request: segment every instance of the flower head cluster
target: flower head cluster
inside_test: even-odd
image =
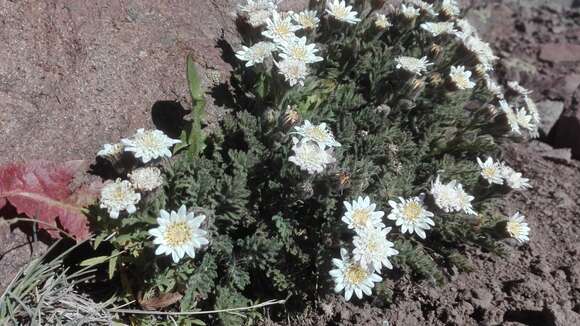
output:
[[[450,72],[449,76],[451,80],[457,89],[461,90],[470,89],[474,87],[475,83],[470,80],[472,72],[468,70],[466,70],[464,66],[453,66],[450,68]]]
[[[277,1],[267,0],[247,0],[246,5],[240,5],[239,8],[240,12],[246,16],[250,24],[254,27],[265,25],[270,17],[271,13],[277,9]]]
[[[463,39],[463,44],[467,50],[471,53],[484,68],[487,71],[493,70],[494,63],[497,58],[494,54],[492,49],[489,44],[483,41],[477,36],[468,36]]]
[[[127,211],[127,213],[131,214],[137,211],[136,205],[140,201],[141,197],[140,193],[136,193],[130,181],[118,179],[106,183],[101,190],[100,197],[100,207],[107,210],[111,218],[117,219],[122,211]]]
[[[516,190],[523,190],[531,188],[528,178],[523,177],[522,173],[516,171],[512,168],[502,163],[502,176],[509,187]]]
[[[104,144],[102,149],[97,153],[97,156],[106,158],[111,160],[114,161],[118,160],[122,154],[124,149],[124,147],[122,143],[117,143],[115,144]]]
[[[331,16],[337,20],[343,22],[350,24],[355,24],[361,21],[357,16],[357,12],[352,10],[352,6],[347,6],[344,0],[333,0],[328,2],[327,3],[327,7],[326,12]]]
[[[510,236],[514,238],[521,243],[529,241],[529,235],[530,229],[528,225],[525,221],[525,216],[518,212],[514,213],[508,220],[506,226],[506,230]]]
[[[513,107],[505,100],[500,100],[499,102],[501,111],[506,115],[512,134],[521,135],[523,130],[527,130],[533,138],[538,135],[538,129],[540,121],[539,115],[535,103],[529,98],[525,96],[524,100],[526,108],[522,107],[518,109]]]
[[[436,223],[430,218],[434,216],[434,214],[426,209],[423,202],[423,196],[415,197],[407,199],[400,197],[398,202],[392,200],[388,202],[392,209],[387,218],[395,221],[395,225],[400,226],[403,234],[408,232],[410,234],[416,233],[420,238],[425,239],[426,235],[425,230],[429,230]]]
[[[441,6],[440,10],[443,15],[451,18],[456,16],[460,14],[460,9],[458,5],[456,0],[443,0],[441,4]]]
[[[431,193],[433,196],[436,204],[439,208],[448,213],[453,212],[458,212],[462,211],[471,215],[477,215],[472,206],[472,200],[475,198],[464,191],[462,184],[454,180],[444,185],[440,180],[440,176],[437,176],[436,180],[432,183]]]
[[[386,228],[382,221],[385,212],[376,210],[376,204],[372,203],[369,197],[359,197],[351,202],[343,202],[346,210],[342,218],[349,228],[354,230],[356,234],[353,238],[353,258],[349,257],[347,249],[341,249],[341,259],[332,259],[336,269],[331,270],[330,275],[334,278],[336,293],[345,291],[345,300],[350,300],[354,291],[358,298],[362,298],[363,293],[370,296],[375,283],[382,280],[379,275],[383,267],[393,269],[389,257],[399,254],[397,250],[393,248],[393,243],[387,240],[387,236],[392,228]]]
[[[322,172],[327,165],[336,161],[332,155],[332,148],[342,146],[335,139],[332,133],[327,127],[326,123],[322,123],[318,125],[314,125],[307,119],[302,126],[296,126],[294,133],[301,137],[300,139],[293,137],[293,149],[294,155],[288,159],[297,165],[302,169],[307,171],[312,174]]]
[[[449,34],[453,34],[456,32],[454,28],[454,24],[451,22],[427,22],[420,25],[420,27],[424,30],[428,32],[433,36],[435,37],[440,35]]]
[[[317,12],[313,10],[305,10],[303,11],[298,13],[294,13],[292,16],[293,19],[302,29],[307,30],[314,30],[318,27],[320,20],[317,16]]]
[[[417,75],[421,75],[423,72],[427,71],[427,68],[433,64],[428,62],[427,57],[423,57],[419,59],[417,58],[405,56],[400,56],[395,59],[396,63],[397,63],[396,68],[399,69],[403,69]]]
[[[160,209],[160,215],[157,219],[158,227],[148,231],[154,238],[153,243],[158,246],[155,252],[156,255],[171,255],[175,264],[187,254],[190,258],[195,258],[195,251],[208,244],[207,231],[201,229],[201,223],[207,218],[203,215],[195,216],[194,213],[188,213],[185,205],[182,205],[177,212],[173,211],[169,212]]]
[[[160,169],[156,167],[142,167],[135,170],[128,174],[128,177],[132,184],[135,189],[142,191],[151,191],[159,187],[163,184],[164,180]]]
[[[392,26],[392,25],[388,19],[385,14],[376,14],[375,21],[374,23],[377,28],[382,29],[387,29]]]
[[[401,15],[407,19],[411,20],[416,18],[416,17],[420,16],[420,9],[417,8],[411,5],[408,6],[404,4],[401,4],[400,11]]]
[[[434,9],[433,4],[426,2],[422,0],[405,0],[409,3],[415,6],[416,7],[420,10],[430,15],[435,15],[436,13]]]
[[[250,67],[255,65],[259,63],[263,63],[265,59],[266,59],[272,56],[272,52],[277,48],[273,42],[262,41],[257,43],[250,47],[242,46],[242,49],[236,52],[236,57],[241,60],[246,62],[245,66]]]
[[[172,155],[170,148],[175,144],[181,143],[182,141],[170,138],[161,131],[159,130],[145,130],[141,128],[137,130],[137,132],[131,139],[122,139],[121,142],[124,146],[124,151],[129,152],[133,152],[136,158],[140,158],[143,163],[147,163],[152,160],[164,157],[170,158]]]

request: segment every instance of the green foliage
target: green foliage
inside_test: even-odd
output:
[[[192,60],[188,58],[188,79],[194,107],[193,125],[186,138],[189,150],[165,166],[166,186],[147,200],[147,204],[137,213],[116,221],[97,217],[97,222],[103,233],[96,238],[95,247],[109,234],[116,233],[109,241],[122,254],[115,263],[140,276],[131,280],[130,288],[141,288],[148,295],[169,292],[183,293],[179,310],[220,309],[249,305],[256,300],[290,297],[291,306],[298,309],[324,293],[329,293],[333,286],[328,275],[332,258],[337,256],[340,248],[349,246],[352,234],[341,221],[343,202],[364,195],[370,196],[380,209],[389,211],[388,200],[428,193],[434,178],[439,174],[446,180],[457,179],[467,192],[475,196],[474,209],[481,214],[470,220],[465,214],[436,211],[435,225],[424,242],[400,233],[397,226],[389,235],[399,253],[394,259],[395,273],[403,273],[438,284],[445,282],[445,269],[454,266],[467,272],[471,267],[462,252],[465,245],[477,245],[498,253],[496,219],[486,217],[501,189],[490,187],[479,178],[479,168],[474,158],[499,154],[498,144],[505,139],[504,121],[488,112],[487,106],[494,99],[480,77],[474,89],[455,91],[444,83],[433,83],[434,77],[443,78],[460,54],[461,47],[451,40],[435,39],[417,26],[426,18],[420,17],[416,24],[378,32],[369,18],[354,26],[323,24],[320,31],[309,36],[324,49],[324,61],[312,66],[312,73],[303,86],[290,88],[273,69],[248,69],[241,64],[234,69],[231,84],[231,111],[207,138],[202,137],[201,124],[204,101]],[[155,227],[159,209],[176,209],[182,204],[209,217],[203,227],[209,231],[210,245],[195,257],[173,264],[168,257],[157,256],[147,230]],[[333,151],[337,162],[320,174],[309,175],[287,160],[292,153],[291,127],[298,124],[287,117],[290,112],[315,124],[326,122],[342,146]],[[425,76],[412,76],[396,68],[395,58],[402,55],[420,57],[429,55],[432,42],[440,42],[442,55],[431,59],[435,64]],[[220,313],[218,317],[223,325],[240,325],[258,316]],[[391,301],[392,293],[383,283],[376,286],[385,304]],[[370,9],[363,9],[364,16],[372,16]],[[273,309],[270,316],[276,317],[280,311]]]

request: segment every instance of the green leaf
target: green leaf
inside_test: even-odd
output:
[[[97,256],[99,257],[95,257],[87,259],[82,261],[79,265],[83,267],[92,266],[104,263],[105,262],[110,259],[110,256]]]
[[[201,320],[197,319],[193,319],[195,320],[190,320],[191,324],[193,325],[206,326],[206,323]]]
[[[191,130],[188,139],[187,144],[189,144],[188,152],[190,157],[193,158],[197,157],[204,149],[204,139],[202,131],[201,124],[204,116],[205,100],[201,86],[201,82],[194,62],[191,56],[188,56],[187,61],[187,76],[190,93],[192,100],[192,113],[193,113]]]
[[[109,260],[108,269],[108,273],[109,279],[112,279],[116,270],[117,263],[119,255],[117,254],[119,253],[118,250],[114,250],[112,254],[112,258]]]

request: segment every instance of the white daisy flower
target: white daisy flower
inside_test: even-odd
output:
[[[512,168],[504,164],[502,167],[502,175],[505,180],[507,185],[511,188],[517,190],[523,190],[532,187],[529,183],[529,179],[524,177],[523,177],[522,173],[516,171]]]
[[[532,117],[532,123],[537,127],[541,123],[541,119],[539,113],[539,112],[535,103],[532,99],[526,96],[525,95],[524,100],[524,101],[528,110],[528,111]]]
[[[239,5],[239,10],[246,15],[250,24],[254,27],[258,27],[266,24],[268,19],[273,11],[277,11],[277,1],[267,0],[247,0],[246,5]]]
[[[519,124],[516,115],[511,107],[508,103],[508,102],[504,100],[500,100],[499,102],[501,111],[505,113],[512,133],[515,134],[520,135],[521,133]]]
[[[411,20],[419,16],[420,14],[420,9],[413,7],[415,6],[409,5],[411,6],[406,6],[405,4],[401,4],[400,13],[407,19]]]
[[[351,202],[344,201],[344,205],[347,210],[341,219],[342,221],[346,223],[348,228],[351,229],[358,230],[372,228],[382,228],[385,226],[382,222],[382,218],[384,215],[384,211],[376,211],[376,204],[372,203],[371,202],[369,197],[359,197]]]
[[[517,240],[521,243],[529,241],[529,237],[530,229],[528,225],[525,221],[525,216],[517,211],[516,213],[509,218],[506,225],[506,230],[510,236]]]
[[[329,151],[324,150],[317,144],[313,142],[302,142],[293,136],[293,145],[292,149],[295,155],[289,157],[289,161],[299,166],[301,169],[306,171],[311,174],[321,173],[327,165],[335,162],[336,161]]]
[[[516,116],[515,118],[517,122],[520,127],[528,130],[529,131],[533,131],[535,128],[532,121],[532,116],[523,108],[519,108],[521,109],[516,110]]]
[[[410,233],[408,234],[416,233],[420,238],[425,239],[426,235],[425,230],[429,230],[436,223],[430,218],[434,216],[434,214],[426,209],[424,205],[422,197],[414,197],[406,199],[399,197],[400,203],[390,200],[389,205],[393,208],[387,218],[395,221],[395,225],[400,226],[402,233]]]
[[[311,141],[317,143],[322,149],[326,149],[328,147],[339,147],[342,145],[336,141],[331,131],[327,127],[326,123],[322,123],[318,125],[313,125],[309,120],[305,120],[303,125],[294,127],[295,131],[294,134],[297,134],[303,137],[302,141]]]
[[[502,165],[498,162],[493,162],[493,159],[489,156],[484,163],[478,156],[477,161],[481,169],[481,175],[484,179],[488,181],[489,184],[499,184],[499,185],[503,184]]]
[[[329,274],[333,277],[335,284],[334,292],[339,293],[345,290],[345,300],[349,301],[353,293],[354,292],[359,299],[362,299],[363,294],[370,296],[375,283],[382,281],[382,278],[366,267],[353,261],[348,255],[348,253],[345,249],[341,249],[341,259],[333,259],[333,263],[336,268],[330,271]]]
[[[456,36],[462,40],[464,40],[468,37],[472,36],[476,36],[476,30],[474,26],[469,23],[469,21],[465,19],[457,19],[455,23],[456,23],[456,25],[460,30],[455,33]]]
[[[102,149],[97,153],[97,156],[107,158],[114,160],[119,159],[122,153],[124,148],[123,144],[119,143],[115,144],[104,144]]]
[[[126,211],[131,214],[137,211],[136,204],[140,201],[141,197],[139,193],[136,193],[131,183],[126,180],[116,179],[118,180],[107,182],[101,190],[100,197],[100,208],[106,208],[111,218],[116,219],[118,218],[121,211]]]
[[[388,228],[371,228],[361,229],[353,238],[353,244],[355,248],[353,251],[354,260],[364,266],[372,266],[375,272],[380,273],[382,266],[384,266],[389,269],[394,268],[388,258],[398,254],[398,251],[393,248],[394,244],[386,239],[387,235],[392,228]]]
[[[460,10],[459,5],[458,5],[456,0],[443,0],[442,4],[441,5],[441,13],[448,17],[454,17],[459,15],[460,14]]]
[[[487,71],[493,70],[493,66],[496,59],[499,59],[494,54],[492,49],[488,43],[482,41],[479,37],[475,36],[467,36],[463,41],[464,46],[476,57],[479,62],[485,69]]]
[[[458,211],[462,211],[467,214],[472,215],[477,215],[477,213],[473,210],[472,203],[471,203],[475,197],[470,195],[464,191],[463,186],[462,184],[458,183],[457,184],[455,189],[457,197],[456,202],[456,210]]]
[[[332,2],[327,2],[327,7],[326,12],[333,17],[338,20],[350,24],[355,24],[361,21],[361,19],[357,18],[357,12],[352,10],[352,6],[346,6],[345,0],[332,0]]]
[[[308,68],[305,62],[299,60],[293,59],[285,59],[275,63],[279,71],[279,73],[283,75],[291,87],[297,84],[303,86],[305,78],[308,76],[309,72]]]
[[[516,92],[521,95],[526,96],[530,95],[533,92],[521,86],[518,81],[510,81],[506,84],[508,84],[508,87]]]
[[[415,74],[420,75],[427,70],[428,66],[432,65],[432,63],[429,63],[426,56],[419,59],[412,57],[404,56],[400,56],[395,59],[397,63],[396,68],[399,69],[403,69],[410,72]]]
[[[181,143],[180,140],[173,139],[168,137],[161,130],[150,130],[146,131],[142,128],[137,130],[137,133],[130,139],[122,139],[121,143],[125,146],[124,151],[129,152],[133,152],[136,158],[141,158],[143,163],[147,163],[152,160],[162,157],[170,158],[172,155],[170,148],[175,144]]]
[[[315,54],[319,51],[314,43],[306,44],[307,40],[305,36],[300,38],[296,37],[286,42],[282,42],[277,46],[281,50],[280,57],[286,60],[292,59],[300,61],[306,64],[318,62],[323,60],[323,58]]]
[[[317,12],[314,10],[305,10],[303,11],[298,13],[294,13],[292,16],[295,22],[301,26],[303,30],[314,30],[318,27],[320,19],[317,16]]]
[[[297,36],[293,33],[301,28],[301,27],[292,23],[292,16],[289,14],[281,14],[275,11],[272,12],[272,17],[267,19],[266,24],[266,30],[262,32],[262,35],[273,40],[276,43],[281,43],[289,40]]]
[[[456,87],[460,90],[470,89],[474,87],[475,83],[469,80],[473,72],[466,70],[464,66],[452,66],[449,76],[452,81]]]
[[[387,17],[385,14],[378,14],[377,12],[374,23],[377,28],[382,29],[386,29],[392,26]]]
[[[454,26],[455,25],[451,22],[429,22],[425,23],[422,23],[420,26],[422,29],[430,33],[431,33],[431,35],[435,37],[444,34],[448,34],[455,33]]]
[[[503,88],[492,78],[487,74],[484,77],[487,89],[494,95],[499,99],[504,99]]]
[[[429,14],[430,15],[435,15],[436,13],[434,9],[433,8],[433,4],[431,4],[421,0],[407,0],[407,2],[412,4],[421,10],[422,10]]]
[[[259,63],[263,63],[264,60],[272,56],[272,51],[276,49],[276,46],[271,42],[267,42],[263,41],[257,43],[250,47],[242,46],[242,50],[237,51],[235,55],[239,59],[246,62],[245,66],[250,67],[255,65]]]
[[[206,218],[204,215],[195,216],[193,212],[188,213],[185,205],[182,205],[177,212],[173,211],[169,212],[160,209],[160,215],[157,219],[159,227],[149,230],[149,234],[155,237],[153,243],[158,246],[155,252],[156,255],[171,255],[174,263],[178,263],[186,254],[191,258],[195,258],[195,250],[209,243],[206,231],[200,228],[201,224]]]
[[[441,209],[448,213],[455,211],[457,206],[457,202],[456,181],[454,180],[447,184],[443,184],[440,179],[440,176],[437,176],[436,180],[432,185],[431,192],[435,200],[436,205]]]
[[[135,170],[128,174],[128,177],[132,184],[135,189],[142,191],[151,191],[159,187],[164,183],[164,179],[159,168],[153,167],[143,167]]]

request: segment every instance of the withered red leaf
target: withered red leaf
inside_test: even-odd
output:
[[[84,161],[77,160],[60,163],[45,161],[34,161],[26,163],[13,163],[0,166],[0,208],[4,207],[8,202],[15,207],[18,213],[43,222],[38,224],[38,228],[46,230],[53,237],[60,238],[59,227],[73,236],[79,241],[89,237],[89,231],[88,218],[83,214],[83,209],[97,200],[100,189],[101,181],[93,182],[88,184],[74,185],[79,176],[84,174],[87,166]]]

